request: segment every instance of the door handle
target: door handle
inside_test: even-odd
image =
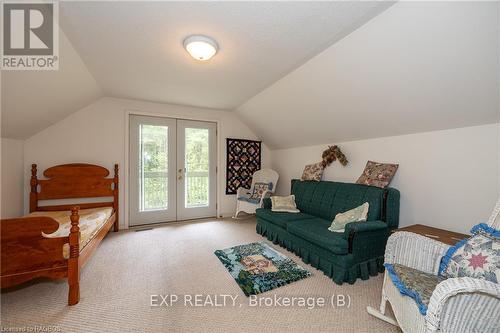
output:
[[[179,172],[178,179],[178,180],[182,180],[182,170],[184,169],[180,168],[182,169],[178,169],[178,174]]]

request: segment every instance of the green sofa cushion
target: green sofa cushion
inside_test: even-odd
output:
[[[292,185],[291,194],[295,195],[297,207],[300,211],[309,214],[328,220],[333,221],[336,215],[357,207],[368,201],[370,206],[367,220],[380,220],[382,216],[382,210],[384,190],[380,188],[358,184],[323,181],[319,182],[311,181],[292,180]]]
[[[287,231],[292,234],[304,239],[318,246],[328,250],[335,254],[348,254],[348,241],[343,238],[343,233],[330,232],[327,228],[331,225],[330,221],[318,218],[296,221],[287,225]]]
[[[311,215],[303,213],[296,213],[276,212],[272,212],[271,209],[260,208],[256,210],[257,217],[265,220],[282,228],[286,229],[288,223],[294,221],[312,219],[316,218]]]

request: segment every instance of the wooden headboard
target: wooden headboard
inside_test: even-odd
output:
[[[97,165],[77,163],[53,166],[45,170],[42,174],[48,179],[37,179],[37,164],[32,164],[31,170],[30,212],[39,211],[70,210],[73,206],[77,205],[81,208],[86,208],[105,207],[109,206],[113,207],[116,213],[118,210],[118,164],[114,164],[114,178],[107,178],[109,174],[108,169]],[[113,202],[101,202],[43,206],[38,205],[39,200],[71,199],[78,198],[96,198],[98,197],[113,197]]]

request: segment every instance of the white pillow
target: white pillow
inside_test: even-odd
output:
[[[369,203],[365,201],[365,203],[357,207],[346,212],[337,214],[331,225],[327,230],[334,232],[345,232],[345,225],[351,222],[357,222],[366,221],[369,209]]]
[[[295,196],[293,195],[289,195],[291,196],[272,196],[271,199],[272,205],[272,209],[270,209],[274,212],[282,212],[297,213],[301,212],[297,209],[295,201]]]

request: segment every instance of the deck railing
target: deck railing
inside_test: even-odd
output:
[[[143,173],[143,179],[141,191],[142,196],[141,210],[145,211],[149,210],[166,209],[168,206],[168,173],[165,171],[149,171]],[[209,172],[187,172],[185,176],[186,177],[185,188],[186,197],[185,200],[185,206],[189,208],[207,206],[209,202]]]

